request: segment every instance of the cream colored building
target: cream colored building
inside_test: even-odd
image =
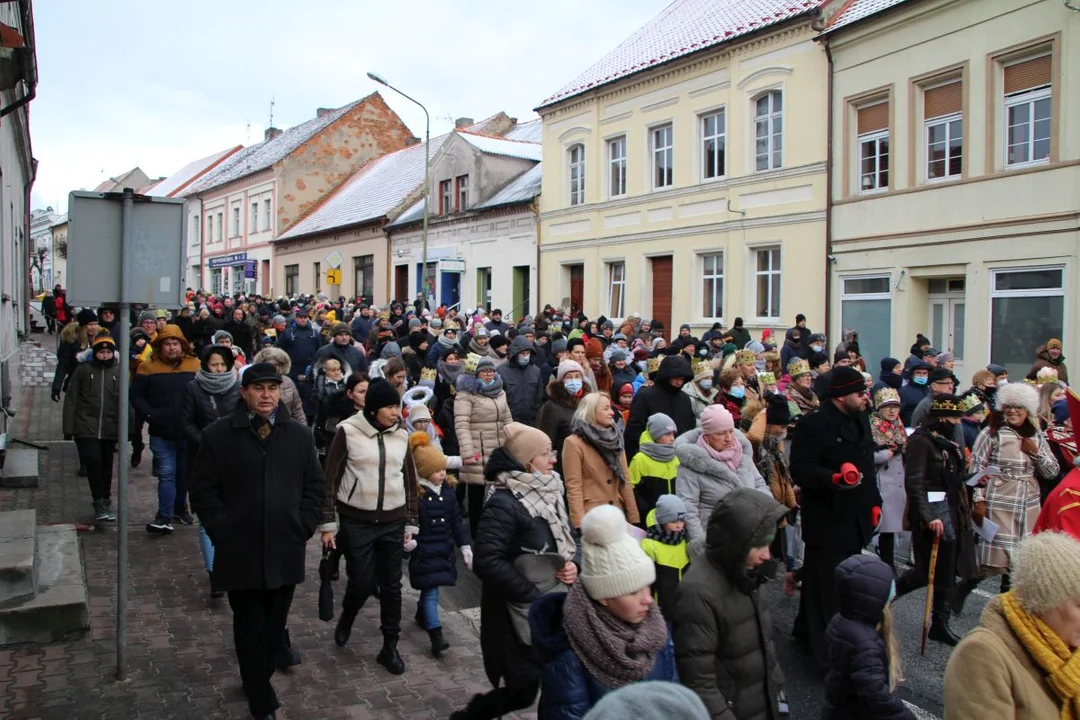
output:
[[[765,2],[718,9],[710,0],[679,0],[537,109],[543,120],[543,191],[540,201],[540,301],[618,319],[635,312],[663,321],[671,334],[684,321],[699,331],[718,321],[729,327],[738,315],[750,329],[788,327],[803,312],[811,328],[820,329],[825,318],[826,117],[827,58],[814,40],[820,21],[818,3]]]
[[[830,308],[833,324],[859,330],[861,348],[876,373],[877,359],[887,354],[903,359],[920,331],[940,350],[953,351],[964,386],[973,372],[991,362],[1005,365],[1014,378],[1029,371],[1036,348],[1053,336],[1063,339],[1066,358],[1079,352],[1076,297],[1080,268],[1080,135],[1073,114],[1080,111],[1080,14],[1057,0],[856,0],[834,19],[823,35],[834,60],[832,140],[835,152],[831,249],[834,292]]]

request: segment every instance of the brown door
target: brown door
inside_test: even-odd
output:
[[[582,264],[570,265],[570,311],[572,315],[576,315],[582,309],[583,303],[584,271],[584,267]]]
[[[653,302],[652,309],[652,319],[661,321],[667,334],[671,334],[672,282],[673,260],[672,256],[651,257]]]
[[[394,298],[407,302],[410,297],[408,286],[408,281],[409,269],[408,265],[397,265],[395,268]]]

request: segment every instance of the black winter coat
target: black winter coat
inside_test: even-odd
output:
[[[901,408],[900,417],[905,427],[911,427],[913,414],[923,399],[930,395],[930,390],[929,385],[920,385],[913,383],[909,383],[901,388],[899,392],[901,400]]]
[[[826,627],[825,638],[828,667],[825,678],[826,693],[821,719],[826,720],[914,720],[914,716],[897,695],[889,690],[889,662],[884,641],[875,628],[880,621],[889,597],[894,575],[889,567],[872,556],[855,555],[847,559],[836,570],[838,611]]]
[[[662,361],[653,386],[640,388],[633,400],[624,436],[626,457],[628,463],[638,451],[641,433],[645,430],[648,417],[656,413],[665,413],[676,423],[677,436],[694,429],[697,423],[690,398],[678,388],[672,386],[670,381],[681,376],[688,383],[693,379],[693,373],[690,363],[683,357],[677,355],[667,357]]]
[[[233,345],[241,350],[249,363],[251,362],[254,354],[254,334],[251,326],[245,321],[241,321],[229,320],[224,324],[223,329],[229,332],[233,339]]]
[[[512,342],[505,364],[498,366],[497,371],[503,380],[507,403],[514,421],[535,427],[538,412],[544,401],[545,391],[544,376],[539,366],[532,362],[524,367],[518,366],[517,355],[526,351],[535,354],[534,346],[523,335]]]
[[[556,453],[556,459],[555,470],[562,476],[562,451],[564,442],[571,434],[571,424],[580,398],[570,396],[562,383],[556,379],[551,379],[548,384],[547,389],[548,400],[541,406],[537,419],[537,427],[549,437],[552,443],[552,448]]]
[[[421,494],[418,505],[419,529],[416,548],[409,554],[409,578],[411,586],[418,590],[455,585],[457,577],[456,549],[471,544],[468,528],[463,521],[454,490],[444,481],[437,494],[428,484],[421,484]]]
[[[280,404],[270,435],[264,441],[255,433],[246,404],[239,402],[233,414],[216,421],[204,430],[189,486],[192,507],[215,547],[215,581],[223,590],[274,589],[304,582],[306,544],[316,530],[325,501],[324,478],[309,429],[289,417],[287,409]]]
[[[844,415],[831,401],[825,400],[818,411],[806,416],[795,425],[792,435],[790,465],[793,482],[801,488],[801,507],[804,542],[808,545],[855,553],[870,542],[873,534],[873,507],[881,505],[882,501],[876,480],[874,459],[875,445],[866,414]],[[854,489],[843,490],[834,485],[832,478],[844,463],[853,463],[863,475],[862,483]]]
[[[344,346],[340,346],[333,342],[331,342],[321,347],[316,353],[314,362],[320,363],[331,357],[342,363],[344,375],[359,372],[368,372],[369,366],[367,359],[363,352],[351,344]]]
[[[192,380],[185,389],[180,405],[180,420],[188,445],[189,452],[194,454],[197,450],[203,430],[216,420],[231,415],[240,401],[240,383],[236,383],[225,393],[211,396],[196,380]]]

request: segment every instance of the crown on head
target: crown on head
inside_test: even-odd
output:
[[[961,397],[961,405],[966,415],[983,405],[982,400],[972,392]]]
[[[466,358],[463,364],[463,370],[466,374],[476,376],[478,364],[481,359],[481,355],[474,353],[469,353]]]
[[[701,375],[712,372],[712,366],[709,360],[699,358],[694,360],[691,364],[692,366],[692,370],[695,376]]]
[[[801,375],[808,374],[811,372],[809,364],[807,360],[799,358],[789,363],[788,368],[788,373],[792,379]]]
[[[874,395],[874,407],[879,408],[886,405],[901,405],[899,393],[896,389],[889,387],[885,387],[878,390]]]
[[[377,314],[378,319],[389,319],[390,317],[390,312],[387,310],[382,310]]]
[[[736,352],[735,355],[735,365],[751,365],[755,363],[755,356],[752,350],[744,349]]]
[[[1035,381],[1036,385],[1040,386],[1050,382],[1058,382],[1059,378],[1057,370],[1051,367],[1043,367],[1038,370]]]
[[[770,372],[763,372],[758,375],[759,384],[764,386],[771,385],[775,385],[777,381],[774,373]]]
[[[931,400],[930,411],[931,415],[963,415],[966,411],[961,400],[954,397],[946,396],[938,396]]]
[[[422,368],[420,379],[423,380],[428,380],[435,381],[437,376],[437,371],[433,368]]]
[[[647,359],[647,374],[651,375],[659,370],[660,365],[661,361],[659,357],[655,357]]]

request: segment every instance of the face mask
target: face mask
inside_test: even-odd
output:
[[[912,378],[914,383],[920,385],[926,385],[928,381],[928,377],[924,376],[916,376]]]
[[[490,380],[480,380],[482,387],[486,388],[490,387],[495,384],[495,380],[494,378]]]
[[[755,367],[758,372],[763,372],[766,366],[766,362],[763,360],[756,360],[755,363]]]
[[[702,390],[708,391],[712,388],[713,384],[711,379],[705,379],[698,383]]]
[[[742,386],[734,386],[729,390],[728,395],[733,398],[738,399],[743,399],[745,396],[745,388]]]
[[[997,387],[1003,387],[1007,385],[1009,380],[1005,379],[1000,379],[1002,380],[997,381]]]
[[[531,360],[529,356],[519,354],[516,359],[520,366],[527,366]]]
[[[583,388],[583,380],[579,379],[568,379],[563,382],[565,388],[571,395],[575,395]]]
[[[702,349],[697,352],[700,356],[704,357],[708,355],[708,348],[704,347]]]
[[[811,345],[810,347],[812,351],[816,352],[820,352],[823,350],[823,346],[819,345]]]

